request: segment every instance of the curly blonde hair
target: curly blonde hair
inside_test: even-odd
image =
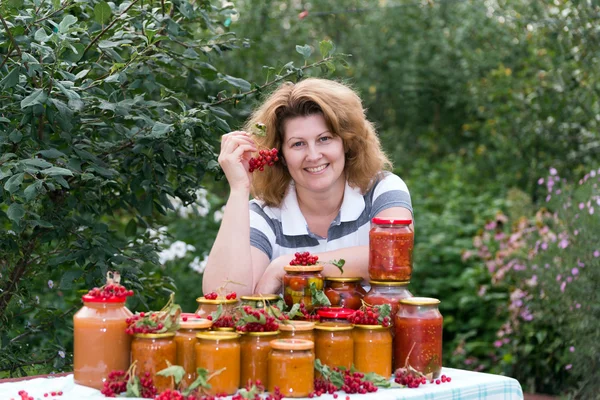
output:
[[[383,151],[372,123],[367,120],[359,96],[349,87],[336,81],[314,78],[310,78],[294,84],[290,82],[285,83],[272,92],[260,107],[255,110],[243,128],[249,132],[256,132],[256,124],[261,123],[266,126],[266,136],[255,136],[255,140],[259,148],[278,148],[280,156],[284,137],[284,122],[289,119],[317,114],[322,114],[331,133],[340,137],[344,145],[345,157],[345,175],[350,186],[359,188],[363,193],[367,191],[381,172],[392,167],[391,163]],[[280,162],[260,173],[254,174],[251,190],[252,196],[263,201],[270,206],[279,206],[284,198],[286,190],[292,178],[284,164]]]

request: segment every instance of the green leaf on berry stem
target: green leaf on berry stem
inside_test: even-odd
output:
[[[334,260],[330,261],[331,264],[335,266],[339,269],[341,274],[345,273],[344,272],[343,267],[345,265],[345,261],[344,259],[340,259],[338,260]]]
[[[373,307],[377,309],[379,313],[378,320],[379,323],[382,324],[385,317],[390,317],[391,319],[391,306],[388,304],[384,304],[380,305],[376,305]]]
[[[179,383],[183,378],[185,374],[185,370],[183,367],[176,365],[172,365],[168,367],[158,372],[157,371],[157,375],[168,377],[173,377],[175,380],[175,384],[178,385]]]
[[[397,387],[402,387],[402,386],[395,383],[384,377],[373,372],[369,372],[364,375],[364,380],[368,381],[374,384],[375,386],[384,388]]]
[[[330,300],[328,298],[324,293],[322,290],[317,290],[315,282],[311,282],[309,286],[310,287],[311,297],[311,302],[313,307],[322,306],[330,306],[331,304]]]
[[[141,397],[140,394],[140,379],[136,376],[135,375],[127,381],[125,397]]]
[[[209,371],[205,369],[201,368],[197,368],[197,376],[196,381],[192,382],[188,388],[181,393],[186,396],[193,392],[193,391],[199,387],[210,390],[211,386],[208,382],[209,376]]]
[[[300,311],[300,303],[295,303],[287,313],[288,318],[291,320],[295,318],[297,316],[301,316],[302,314]]]

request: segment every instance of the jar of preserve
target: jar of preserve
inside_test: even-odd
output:
[[[277,339],[270,342],[271,350],[268,357],[268,370],[269,377],[267,389],[273,394],[276,386],[285,397],[299,398],[297,397],[306,397],[314,391],[314,369],[315,355],[313,351],[314,344],[312,341],[297,339]]]
[[[268,387],[268,355],[270,351],[270,341],[274,340],[280,331],[273,331],[271,332],[247,332],[242,335],[240,339],[241,357],[241,375],[239,387],[246,387],[248,381],[254,382],[259,379],[265,387]]]
[[[370,280],[370,289],[363,299],[368,305],[378,305],[389,304],[391,307],[391,319],[393,321],[399,307],[399,301],[406,298],[413,297],[412,293],[408,289],[409,281],[391,282],[384,281]]]
[[[309,340],[314,342],[314,331],[315,323],[308,321],[289,321],[289,320],[285,323],[279,323],[279,332],[280,330],[279,338],[284,339],[300,339]]]
[[[76,384],[90,387],[101,390],[109,373],[114,370],[120,370],[127,371],[130,365],[130,357],[132,337],[125,332],[127,325],[126,320],[133,315],[125,305],[126,297],[99,298],[88,295],[82,296],[83,306],[73,317],[74,329],[74,358],[73,362],[74,380]]]
[[[225,368],[221,373],[215,376],[210,379],[211,388],[208,390],[208,394],[213,396],[220,394],[232,395],[237,391],[240,381],[240,369],[241,355],[239,339],[240,334],[233,332],[226,332],[213,331],[209,332],[203,332],[196,334],[197,342],[195,346],[196,360],[196,368],[204,368],[211,374],[214,372]]]
[[[175,332],[169,332],[165,333],[143,334],[135,334],[132,342],[131,351],[131,362],[137,362],[137,374],[140,378],[147,373],[153,380],[154,385],[159,393],[163,391],[174,387],[174,382],[172,377],[163,377],[156,373],[172,365],[176,365],[177,359],[177,346],[174,340]]]
[[[180,389],[186,389],[196,378],[196,369],[195,346],[197,341],[196,334],[200,332],[209,330],[212,324],[211,320],[196,317],[194,313],[182,313],[180,319],[180,327],[174,338],[177,348],[177,359],[176,364],[184,368],[185,374],[180,384]]]
[[[323,290],[324,280],[321,272],[324,266],[318,265],[310,265],[306,266],[298,265],[288,266],[283,267],[286,272],[283,278],[284,300],[286,305],[290,307],[298,303],[303,303],[309,312],[313,310],[312,301],[312,297],[309,284],[314,283],[317,290]]]
[[[410,281],[412,270],[414,239],[414,233],[410,226],[413,220],[409,219],[377,218],[373,218],[369,235],[369,263],[368,268],[370,280],[389,281]]]
[[[275,305],[276,302],[280,300],[280,296],[275,294],[254,294],[252,295],[240,296],[241,304],[243,306],[249,306],[255,309],[262,309],[268,305]]]
[[[374,372],[388,379],[392,374],[392,336],[390,327],[385,327],[381,325],[354,325],[353,335],[354,343],[354,366],[357,371],[365,373]]]
[[[414,297],[400,301],[400,308],[395,318],[394,369],[404,366],[405,361],[409,356],[408,363],[414,368],[424,374],[432,373],[435,379],[440,375],[442,367],[442,344],[443,318],[438,308],[439,300],[434,298]]]
[[[238,305],[238,299],[227,299],[223,297],[220,297],[216,299],[207,299],[203,296],[197,298],[198,307],[195,313],[197,317],[202,318],[206,318],[212,314],[213,312],[217,312],[219,305],[222,305],[223,309],[223,313],[232,313],[234,308]]]
[[[324,293],[330,301],[332,307],[340,307],[358,310],[362,305],[361,301],[366,293],[366,292],[361,285],[362,279],[361,277],[326,277]]]
[[[354,360],[354,342],[352,334],[353,326],[349,324],[322,323],[315,325],[315,357],[320,360],[322,364],[331,367],[343,367],[350,370]]]
[[[350,324],[347,318],[355,312],[356,310],[345,308],[325,307],[317,309],[317,315],[321,323],[328,323],[326,322],[341,324]]]

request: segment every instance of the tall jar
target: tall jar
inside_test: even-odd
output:
[[[137,375],[141,377],[147,374],[153,379],[154,385],[159,393],[163,391],[174,387],[174,383],[172,377],[163,377],[156,373],[172,365],[176,365],[177,359],[177,346],[174,340],[175,332],[169,332],[167,333],[143,334],[135,334],[132,342],[131,351],[131,358],[132,362],[137,362]]]
[[[108,299],[100,299],[87,295],[82,296],[83,306],[73,317],[74,329],[74,380],[77,384],[101,390],[110,371],[117,370],[127,371],[130,365],[131,337],[125,331],[127,327],[126,319],[133,315],[125,305],[126,297],[120,297]]]
[[[354,325],[353,335],[354,345],[354,366],[357,371],[365,373],[374,372],[384,377],[389,378],[392,374],[392,336],[390,327],[385,327],[381,325]]]
[[[279,323],[279,332],[280,330],[279,338],[284,339],[300,339],[309,340],[314,342],[314,331],[315,323],[308,321],[288,321],[285,323]]]
[[[283,278],[284,300],[286,305],[290,307],[298,303],[303,303],[309,312],[313,310],[312,301],[312,297],[310,289],[311,283],[314,283],[317,290],[323,290],[324,280],[321,272],[324,266],[318,265],[311,265],[305,266],[297,265],[291,266],[284,266],[285,274]]]
[[[368,265],[369,276],[371,280],[387,281],[409,281],[412,273],[414,238],[414,233],[410,226],[413,220],[407,219],[379,218],[373,218],[369,235],[369,267]]]
[[[332,367],[343,367],[350,370],[354,360],[354,342],[352,334],[353,326],[348,324],[323,323],[315,325],[315,357],[321,361],[325,365]]]
[[[314,343],[308,340],[294,339],[277,339],[270,342],[271,350],[268,357],[268,363],[269,379],[267,388],[272,394],[277,386],[281,393],[286,397],[298,398],[299,397],[306,397],[314,391],[314,369],[315,355],[313,351]]]
[[[195,313],[197,317],[202,318],[208,318],[212,313],[217,311],[220,304],[223,308],[223,313],[231,313],[238,304],[238,299],[226,299],[222,297],[215,299],[207,299],[203,296],[197,298],[198,307]]]
[[[185,374],[180,384],[181,390],[186,388],[197,378],[196,369],[195,345],[197,341],[196,334],[205,331],[209,330],[212,324],[211,320],[196,317],[195,314],[186,313],[181,315],[180,322],[180,327],[176,334],[174,339],[177,347],[177,360],[176,364],[184,368]]]
[[[275,303],[281,299],[279,295],[273,294],[255,294],[251,295],[246,295],[240,297],[242,307],[243,306],[249,306],[255,309],[262,309],[268,305],[275,305]]]
[[[214,331],[210,332],[203,332],[196,335],[198,340],[195,346],[196,360],[196,368],[203,368],[208,370],[209,374],[224,369],[221,373],[210,379],[211,388],[208,390],[208,394],[214,396],[218,394],[232,395],[237,391],[240,381],[240,371],[241,355],[239,339],[240,334],[233,332],[225,332]]]
[[[434,298],[415,297],[408,299],[400,300],[400,308],[395,318],[394,369],[404,366],[406,358],[411,366],[424,374],[432,373],[435,379],[440,375],[442,367],[442,346],[443,318],[438,308],[439,300]]]
[[[361,277],[326,277],[324,293],[330,301],[332,307],[340,307],[358,310],[361,306],[361,301],[366,293],[366,292],[361,285],[362,279]]]
[[[280,331],[274,331],[272,332],[248,332],[242,335],[240,339],[241,357],[241,375],[239,387],[245,387],[249,381],[254,382],[259,379],[265,387],[268,387],[268,355],[270,351],[270,341],[274,340]]]

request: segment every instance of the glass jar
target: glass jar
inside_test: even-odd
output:
[[[313,310],[312,301],[312,297],[309,284],[314,283],[317,290],[323,290],[324,280],[321,272],[324,267],[320,265],[300,266],[288,266],[283,267],[286,272],[283,278],[284,300],[286,305],[290,307],[298,303],[303,303],[309,312]]]
[[[414,239],[414,233],[410,226],[413,220],[409,219],[373,218],[369,235],[369,263],[368,268],[370,280],[391,281],[410,281],[412,270]]]
[[[268,369],[269,377],[267,389],[272,394],[277,386],[281,392],[286,398],[306,397],[314,391],[314,369],[315,355],[313,351],[314,345],[312,341],[297,339],[277,339],[270,342],[271,350],[268,357]]]
[[[345,308],[324,307],[317,310],[317,315],[321,323],[328,323],[326,322],[341,324],[350,324],[347,318],[351,315],[355,313],[356,310]]]
[[[259,379],[265,387],[268,387],[268,355],[270,351],[270,341],[274,340],[280,331],[274,331],[272,332],[248,332],[242,335],[240,339],[241,359],[241,375],[239,387],[246,387],[248,381],[254,382]]]
[[[279,332],[280,330],[279,338],[284,339],[300,339],[309,340],[314,342],[314,331],[315,323],[308,321],[288,321],[285,323],[279,323]]]
[[[219,305],[223,305],[223,313],[232,313],[234,308],[238,305],[238,299],[232,299],[218,298],[213,300],[211,299],[207,299],[202,296],[197,298],[198,307],[195,313],[197,317],[202,318],[206,318],[212,314],[213,312],[217,312]]]
[[[173,378],[157,375],[158,372],[172,365],[176,365],[177,357],[177,346],[174,340],[175,332],[167,333],[145,334],[135,334],[132,342],[131,351],[131,359],[132,363],[137,361],[137,376],[142,377],[147,373],[152,379],[158,393],[174,387]]]
[[[442,367],[442,344],[443,318],[438,308],[439,300],[434,298],[415,297],[408,299],[400,300],[400,308],[395,318],[394,369],[404,366],[405,361],[409,356],[408,363],[414,368],[424,374],[432,373],[434,378],[439,377]]]
[[[354,356],[354,343],[352,334],[353,326],[348,324],[320,323],[315,326],[315,357],[321,361],[325,365],[332,367],[343,367],[349,370],[353,364]]]
[[[403,299],[413,297],[412,293],[407,288],[409,281],[391,282],[370,280],[370,289],[363,299],[368,305],[376,305],[389,304],[391,307],[391,316],[392,321],[398,310],[399,306],[399,301]]]
[[[267,305],[275,305],[277,301],[281,299],[279,295],[273,294],[268,294],[264,295],[260,294],[252,294],[254,295],[241,296],[240,298],[242,306],[249,306],[255,309],[263,309]]]
[[[75,383],[101,390],[110,371],[117,370],[127,371],[130,365],[130,357],[132,336],[125,332],[127,325],[126,320],[133,315],[125,305],[126,298],[100,299],[91,296],[83,295],[83,307],[73,316],[74,330],[74,354],[73,367]]]
[[[196,334],[200,332],[209,330],[212,324],[211,320],[196,317],[193,313],[182,313],[180,319],[180,327],[174,338],[177,348],[177,360],[176,364],[184,368],[185,374],[180,384],[180,389],[185,389],[197,378],[196,371],[195,346],[197,341]]]
[[[361,301],[366,293],[366,292],[361,285],[362,279],[361,277],[326,277],[324,293],[330,301],[332,307],[340,307],[358,310],[362,305]]]
[[[357,371],[365,373],[374,372],[388,379],[392,374],[392,336],[390,327],[385,327],[381,325],[354,325],[353,335],[354,343],[354,366]]]
[[[232,395],[238,390],[240,379],[240,369],[241,355],[239,339],[240,334],[233,332],[226,332],[212,331],[198,333],[196,336],[198,340],[195,346],[196,360],[196,368],[204,368],[211,374],[214,372],[225,368],[221,373],[215,376],[210,379],[211,388],[208,390],[208,394],[214,396],[218,394]]]

